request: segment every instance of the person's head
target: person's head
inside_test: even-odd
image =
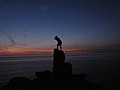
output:
[[[58,38],[58,36],[55,36],[55,38]]]

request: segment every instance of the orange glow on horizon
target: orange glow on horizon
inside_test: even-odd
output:
[[[37,54],[35,55],[42,54],[51,54],[52,50],[48,49],[43,49],[37,48],[39,49],[35,48],[37,49],[27,48],[11,48],[7,49],[7,50],[3,52],[2,50],[0,53],[0,55],[32,55],[35,54],[33,55]]]
[[[21,47],[17,48],[19,47],[15,48],[17,47],[14,47],[10,48],[3,52],[1,50],[0,55],[39,55],[43,54],[41,55],[45,54],[49,55],[53,54],[53,49],[49,48],[19,48]],[[79,53],[84,52],[83,49],[75,48],[77,49],[73,48],[63,48],[63,50],[65,53],[66,54],[81,54]]]

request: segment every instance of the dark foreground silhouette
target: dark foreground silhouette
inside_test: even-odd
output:
[[[0,90],[65,90],[63,89],[70,90],[110,90],[106,88],[91,82],[87,81],[86,78],[86,74],[72,74],[72,65],[70,63],[66,63],[65,60],[65,54],[62,50],[54,49],[54,53],[53,58],[54,58],[53,63],[53,72],[47,70],[42,72],[36,72],[35,74],[36,76],[37,77],[32,80],[28,79],[24,77],[16,77],[11,79],[6,86],[3,86]]]

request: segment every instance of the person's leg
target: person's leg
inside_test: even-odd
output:
[[[60,43],[60,44],[59,47],[60,45],[60,50],[62,50],[62,43]]]
[[[59,46],[57,43],[57,48],[58,50],[58,46]]]
[[[62,50],[61,44],[60,46],[60,50]]]

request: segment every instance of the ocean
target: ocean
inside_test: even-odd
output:
[[[64,61],[72,64],[72,70],[73,74],[78,74],[85,73],[87,77],[86,78],[87,80],[101,85],[115,90],[120,90],[120,55],[119,53],[105,54],[107,53],[102,54],[104,53],[95,54],[95,53],[90,54],[92,53],[88,54],[70,55],[66,55],[66,60]],[[25,77],[31,79],[35,78],[35,72],[39,72],[43,71],[48,70],[52,71],[53,65],[53,57],[50,55],[13,55],[15,56],[11,55],[13,56],[0,56],[0,87],[7,84],[7,83],[11,78],[16,77]]]

